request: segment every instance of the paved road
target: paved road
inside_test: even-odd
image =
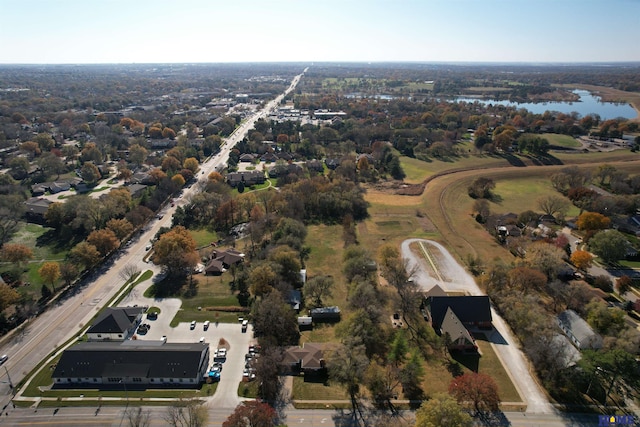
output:
[[[402,257],[408,260],[408,269],[415,269],[414,279],[423,289],[428,290],[437,283],[442,288],[447,292],[456,291],[461,291],[471,295],[483,295],[472,277],[463,269],[443,246],[436,242],[420,239],[408,239],[403,242],[401,246]],[[498,356],[501,360],[523,400],[527,405],[527,413],[553,413],[554,409],[550,404],[544,392],[532,377],[528,361],[517,345],[517,340],[513,337],[509,328],[501,317],[492,309],[492,316],[494,329],[489,337]],[[411,251],[410,247],[411,243],[423,244],[428,252],[432,255],[431,259],[436,266],[438,275],[433,273],[433,269],[423,257],[418,256]]]
[[[146,247],[158,230],[162,227],[171,225],[171,219],[176,207],[165,207],[163,219],[153,219],[140,236],[108,262],[73,295],[54,303],[52,307],[40,316],[27,323],[15,333],[2,339],[0,353],[9,355],[8,361],[4,364],[0,381],[0,407],[8,405],[12,396],[9,386],[9,376],[13,384],[19,383],[33,369],[41,364],[48,354],[72,337],[90,322],[93,317],[121,287],[124,281],[120,276],[121,270],[128,265],[137,265],[141,269],[150,267],[141,261],[147,253]],[[210,172],[225,165],[228,160],[230,152],[234,145],[244,137],[258,119],[265,116],[278,105],[283,98],[294,89],[303,74],[296,76],[285,92],[267,104],[264,109],[256,113],[239,127],[225,141],[219,153],[201,165],[204,174],[199,175],[199,180],[204,182]],[[198,184],[186,189],[176,205],[183,204],[185,199],[198,190]]]

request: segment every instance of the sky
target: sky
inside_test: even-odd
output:
[[[119,63],[313,62],[523,62],[534,63],[599,62],[623,62],[640,61],[640,0],[174,0],[0,0],[0,64]]]

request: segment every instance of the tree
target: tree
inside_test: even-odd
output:
[[[38,271],[38,273],[45,283],[51,284],[54,292],[56,291],[55,285],[61,276],[59,264],[56,262],[47,262],[42,265]]]
[[[271,250],[269,254],[268,259],[276,266],[280,276],[285,282],[296,288],[299,287],[300,281],[300,271],[301,267],[298,252],[294,250],[287,245],[280,245]]]
[[[608,229],[610,225],[611,219],[599,213],[595,212],[585,212],[580,214],[576,222],[576,224],[579,230],[591,231]]]
[[[473,210],[476,214],[476,220],[481,223],[485,223],[490,215],[490,207],[489,202],[485,199],[475,199],[473,206]]]
[[[614,391],[621,396],[629,396],[634,394],[640,384],[640,377],[634,355],[627,352],[624,349],[615,349],[598,351],[586,350],[582,353],[582,357],[578,364],[584,371],[592,386],[588,387],[587,394],[590,390],[594,391],[600,388],[602,399],[601,403],[605,404]]]
[[[0,286],[0,312],[4,311],[8,306],[20,300],[20,294],[12,288],[7,284],[1,281]]]
[[[254,331],[255,336],[259,338],[261,343],[284,346],[289,345],[297,345],[300,336],[296,314],[276,289],[263,298],[255,303],[252,311]],[[279,319],[275,323],[274,319]]]
[[[348,339],[330,355],[327,365],[330,378],[343,386],[346,390],[350,399],[354,418],[359,426],[358,417],[363,420],[363,415],[360,406],[359,398],[360,392],[360,384],[362,384],[369,361],[366,355],[364,346],[353,339]]]
[[[48,152],[43,154],[38,160],[38,164],[40,167],[45,177],[56,175],[56,179],[60,177],[60,173],[64,171],[64,165],[62,161],[59,157],[52,153]]]
[[[453,379],[449,386],[449,393],[461,404],[470,404],[476,415],[481,415],[487,412],[498,411],[500,402],[497,385],[493,379],[485,374],[472,372],[464,374]]]
[[[161,235],[159,239],[154,245],[154,260],[158,263],[166,266],[170,275],[176,275],[183,274],[195,267],[199,260],[199,257],[196,250],[196,243],[188,230],[181,226],[177,226],[168,232]]]
[[[592,252],[601,258],[607,263],[611,263],[617,261],[625,256],[627,251],[628,243],[626,239],[622,233],[616,230],[602,230],[595,234],[589,241],[589,246]]]
[[[46,133],[39,133],[39,134],[35,136],[34,141],[39,145],[42,152],[47,152],[51,150],[55,145],[55,142],[50,134]]]
[[[100,253],[103,257],[110,253],[116,249],[120,246],[120,242],[117,236],[111,229],[106,228],[104,229],[96,230],[91,232],[88,236],[86,240],[89,244],[93,245]]]
[[[484,177],[477,177],[468,188],[468,193],[470,197],[474,198],[480,198],[491,199],[492,195],[492,191],[495,187],[495,183],[492,179]]]
[[[129,147],[129,158],[132,162],[138,166],[144,163],[147,157],[148,153],[146,149],[138,144],[134,144]]]
[[[539,242],[529,245],[526,250],[525,263],[531,268],[536,269],[545,273],[548,279],[552,279],[556,277],[558,271],[564,264],[563,258],[566,257],[566,252],[554,245],[543,242]]]
[[[309,300],[312,307],[321,307],[323,298],[327,298],[331,296],[334,283],[332,276],[319,275],[321,276],[316,276],[310,279],[304,284],[303,291],[304,296]]]
[[[420,407],[416,412],[416,420],[415,427],[472,427],[472,418],[458,403],[455,399],[448,395],[443,393],[438,393],[428,400],[424,401]]]
[[[618,292],[620,295],[624,295],[626,293],[631,290],[633,282],[632,278],[627,275],[623,275],[616,280],[616,285]]]
[[[262,263],[253,267],[249,273],[249,281],[251,284],[251,293],[256,296],[260,297],[269,293],[273,290],[273,286],[276,284],[277,274],[271,266],[267,263]]]
[[[571,263],[578,269],[584,271],[591,267],[593,259],[593,256],[587,251],[577,250],[571,255],[570,259]]]
[[[565,198],[551,194],[540,198],[539,198],[537,202],[538,206],[545,214],[553,216],[564,216],[570,204]]]
[[[127,264],[120,270],[119,275],[121,278],[127,282],[132,281],[140,272],[139,268],[136,265],[132,264]]]
[[[66,286],[70,286],[73,281],[77,278],[79,273],[77,268],[73,263],[67,262],[60,265],[60,277],[64,282]]]
[[[17,194],[10,195],[3,195],[0,198],[0,245],[4,244],[9,241],[10,237],[18,230],[21,218],[25,210],[24,198]],[[9,176],[6,176],[9,183],[14,180]],[[6,175],[0,175],[1,178]]]
[[[128,408],[125,412],[129,427],[146,427],[150,426],[151,421],[150,420],[151,415],[150,410],[144,410],[140,407],[131,407],[133,408]]]
[[[70,252],[69,255],[71,259],[80,264],[82,264],[87,268],[93,267],[95,265],[100,261],[101,257],[100,253],[94,245],[92,245],[85,241],[82,241],[75,246]]]
[[[82,167],[80,173],[83,180],[89,185],[95,185],[101,177],[100,171],[93,163],[85,162]]]
[[[106,227],[113,232],[120,241],[121,241],[128,236],[133,232],[133,225],[128,220],[123,218],[124,219],[111,219],[106,223]]]
[[[594,298],[585,308],[587,321],[595,330],[604,335],[617,335],[625,326],[625,312],[617,308],[611,308],[603,301]]]
[[[16,264],[20,267],[29,260],[33,257],[33,251],[28,246],[21,244],[13,244],[5,243],[0,250],[0,259],[4,261],[12,264]]]
[[[193,400],[184,400],[180,399],[180,400],[167,408],[167,412],[164,419],[171,427],[203,427],[207,425],[208,417],[208,412],[206,407],[201,401]]]
[[[194,173],[194,175],[197,171],[199,166],[199,163],[197,159],[193,157],[192,157],[185,159],[183,163],[183,168],[187,169]]]
[[[237,406],[232,414],[223,422],[222,427],[273,427],[277,418],[277,413],[271,406],[258,400],[256,400],[243,402]]]
[[[517,267],[511,270],[510,270],[508,274],[510,286],[524,293],[530,293],[533,291],[539,291],[543,290],[545,285],[547,282],[547,276],[539,270],[526,267]]]

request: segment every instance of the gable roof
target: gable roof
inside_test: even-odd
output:
[[[324,367],[324,362],[325,358],[324,353],[333,347],[330,343],[305,343],[302,347],[296,346],[289,347],[285,350],[282,364],[292,365],[300,363],[300,369],[320,369]]]
[[[64,351],[52,375],[53,378],[82,377],[89,378],[106,377],[180,378],[193,378],[197,377],[202,358],[208,347],[208,343],[166,343],[159,341],[138,341],[112,342],[84,342],[78,343]]]
[[[139,314],[144,312],[146,308],[140,307],[108,307],[102,312],[87,331],[87,333],[102,333],[106,334],[119,333],[123,333],[130,329]]]
[[[487,322],[491,322],[492,320],[490,301],[488,296],[432,296],[427,299],[432,320],[432,324],[435,330],[440,330],[448,308],[452,308],[451,309],[462,323]]]
[[[441,335],[448,334],[452,343],[458,343],[461,339],[466,345],[475,346],[475,341],[471,335],[450,307],[447,307],[444,318],[443,318],[440,331]]]
[[[586,346],[594,348],[599,348],[602,344],[602,339],[600,335],[595,332],[587,322],[583,319],[573,310],[567,310],[557,315],[558,322],[564,331],[567,332],[571,335],[579,342],[581,346]]]
[[[426,298],[434,296],[448,296],[448,294],[437,284],[436,284],[426,292],[425,296]]]

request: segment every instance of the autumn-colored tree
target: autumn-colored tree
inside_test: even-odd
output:
[[[14,264],[21,266],[26,262],[33,257],[33,251],[28,246],[21,244],[15,244],[5,243],[0,250],[0,259],[6,262]]]
[[[85,162],[82,167],[80,173],[82,178],[87,184],[92,185],[96,184],[101,177],[100,171],[95,164],[89,162]]]
[[[153,168],[149,173],[149,174],[156,184],[160,183],[163,179],[167,177],[166,173],[160,168]]]
[[[150,138],[154,139],[158,139],[162,138],[162,129],[159,127],[153,126],[149,128],[148,133]]]
[[[113,231],[113,232],[119,240],[122,240],[130,234],[133,230],[133,225],[128,220],[123,218],[124,219],[112,219],[106,222],[106,227],[109,229]]]
[[[428,400],[424,401],[420,407],[416,412],[416,420],[415,427],[470,427],[473,425],[471,416],[458,404],[455,399],[448,395],[443,393],[437,393]]]
[[[78,263],[84,265],[86,269],[93,266],[99,262],[101,258],[100,252],[98,250],[95,246],[85,241],[82,241],[72,248],[69,254],[71,259]]]
[[[103,159],[102,154],[94,143],[87,143],[84,147],[80,154],[80,160],[83,162],[88,162],[101,163]]]
[[[541,242],[536,242],[528,246],[526,250],[525,261],[526,265],[534,269],[541,271],[546,274],[548,279],[552,279],[556,277],[557,273],[564,263],[564,259],[567,255],[565,251],[552,244]]]
[[[500,402],[497,385],[493,379],[486,374],[471,372],[454,378],[449,385],[449,393],[461,404],[469,404],[474,411],[476,415],[498,410]]]
[[[603,230],[609,228],[611,220],[607,217],[599,213],[595,212],[585,212],[578,216],[576,223],[578,229],[583,230],[591,231],[596,230]]]
[[[90,244],[95,246],[102,256],[105,256],[119,247],[120,241],[114,232],[114,231],[108,228],[103,229],[95,230],[89,234],[86,240]]]
[[[121,126],[127,129],[130,129],[133,123],[133,121],[131,118],[125,117],[121,119],[119,123],[120,125]]]
[[[132,144],[129,149],[129,160],[138,166],[142,164],[147,159],[148,152],[146,148],[138,144]]]
[[[119,169],[118,172],[118,178],[123,180],[124,182],[125,180],[125,184],[130,180],[133,174],[131,170],[125,167],[126,168]]]
[[[251,283],[251,291],[254,296],[262,296],[271,292],[275,283],[277,278],[277,274],[269,264],[263,263],[252,268],[249,274],[249,283]]]
[[[277,416],[276,412],[269,404],[257,400],[243,402],[237,406],[232,414],[223,422],[222,427],[274,427]]]
[[[61,264],[60,268],[60,272],[61,278],[64,282],[65,286],[69,286],[78,276],[79,272],[77,267],[72,263],[69,262]]]
[[[213,171],[208,175],[208,179],[213,182],[224,182],[224,178],[219,172]]]
[[[46,152],[51,150],[55,145],[55,141],[49,133],[45,133],[43,132],[35,136],[34,141],[39,145],[42,152]]]
[[[179,160],[172,156],[165,156],[165,157],[162,162],[161,166],[163,171],[168,172],[174,172],[180,169],[181,167],[181,163]]]
[[[585,271],[592,266],[593,256],[587,251],[577,250],[571,254],[570,260],[573,265],[580,270]]]
[[[629,291],[630,291],[633,283],[633,280],[627,275],[623,275],[616,280],[616,285],[619,295],[623,295]]]
[[[547,277],[545,274],[538,270],[526,267],[517,267],[511,270],[510,270],[508,274],[510,286],[523,292],[528,293],[542,290],[547,282]]]
[[[165,127],[162,131],[162,136],[163,138],[172,139],[172,140],[175,139],[176,135],[176,132],[172,129],[168,127]]]
[[[20,150],[26,152],[27,152],[31,159],[41,154],[41,150],[39,146],[36,142],[32,141],[28,141],[23,143],[20,145]]]
[[[178,174],[175,174],[171,179],[172,182],[179,188],[183,187],[185,184],[185,179],[182,175]]]
[[[161,235],[159,239],[154,245],[154,260],[155,262],[166,266],[170,275],[176,275],[185,274],[188,269],[195,267],[199,259],[196,250],[196,243],[188,230],[182,226],[178,226]]]
[[[194,174],[198,169],[199,165],[197,158],[191,157],[186,159],[185,159],[183,163],[183,168],[191,170]]]
[[[47,262],[42,265],[38,271],[38,273],[45,283],[51,284],[54,292],[56,291],[55,284],[59,280],[60,276],[60,268],[58,262]]]
[[[1,312],[10,305],[20,300],[20,294],[16,291],[10,286],[3,282],[0,285],[0,312]]]

